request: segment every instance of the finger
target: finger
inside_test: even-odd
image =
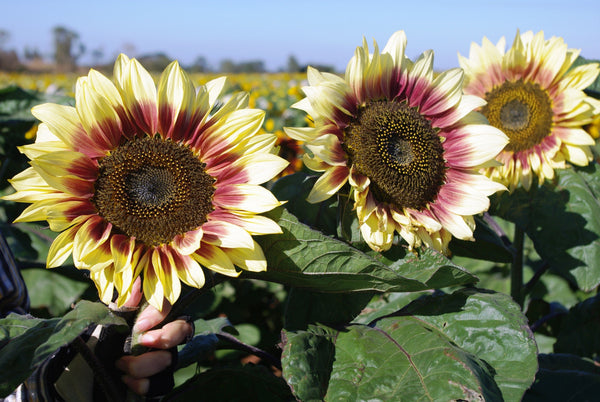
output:
[[[141,344],[152,348],[163,349],[168,349],[178,345],[184,343],[184,340],[193,336],[193,326],[185,320],[180,319],[169,323],[162,327],[161,329],[148,331],[141,336],[140,341]]]
[[[172,307],[170,303],[164,298],[163,303],[162,310],[157,310],[153,305],[148,305],[139,315],[134,326],[134,331],[139,333],[140,332],[144,332],[154,327],[164,320],[170,311]]]
[[[137,307],[139,304],[142,298],[143,294],[141,290],[141,279],[138,275],[138,277],[132,286],[132,289],[130,297],[126,300],[123,306],[126,307]]]
[[[162,371],[172,364],[172,354],[167,351],[161,350],[159,351],[152,351],[136,356],[129,355],[123,356],[116,361],[115,366],[120,370],[124,372],[131,377],[140,379],[142,378],[149,377]]]
[[[124,383],[134,392],[139,395],[144,395],[148,393],[150,382],[147,378],[138,379],[124,374],[121,378]]]

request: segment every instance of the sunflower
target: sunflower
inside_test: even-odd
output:
[[[592,122],[594,116],[600,112],[600,103],[583,92],[595,79],[599,71],[598,64],[592,63],[570,68],[579,55],[579,50],[568,49],[562,38],[553,37],[545,41],[543,31],[534,35],[531,31],[523,34],[517,34],[511,48],[506,53],[504,37],[495,46],[485,37],[481,46],[472,43],[468,59],[459,55],[460,66],[465,70],[465,93],[483,97],[488,102],[481,110],[491,124],[505,132],[511,141],[496,158],[503,166],[489,167],[485,172],[489,177],[514,189],[520,184],[528,191],[536,175],[540,184],[554,177],[554,170],[566,168],[566,160],[578,166],[586,166],[593,157],[589,146],[594,144],[594,139],[581,127]]]
[[[115,64],[114,83],[94,69],[76,82],[75,107],[47,104],[34,107],[32,113],[41,121],[34,144],[23,146],[21,150],[31,161],[31,167],[14,177],[10,182],[17,191],[4,199],[31,203],[16,220],[21,222],[46,220],[53,231],[61,232],[52,243],[47,258],[48,268],[60,266],[71,254],[76,268],[88,270],[104,303],[110,302],[116,289],[118,306],[126,300],[137,277],[142,275],[144,297],[159,310],[165,297],[172,304],[179,298],[182,283],[199,288],[204,285],[205,279],[202,267],[231,277],[239,275],[239,270],[262,271],[266,269],[265,256],[251,235],[281,233],[281,228],[275,222],[259,214],[281,204],[262,184],[286,168],[287,162],[271,153],[277,137],[271,134],[256,135],[263,122],[264,112],[247,108],[248,96],[242,93],[233,96],[219,107],[214,107],[224,87],[225,78],[219,78],[197,88],[175,61],[162,72],[157,88],[150,75],[137,60],[120,55]]]
[[[396,232],[413,248],[424,244],[446,253],[452,235],[461,239],[471,239],[474,227],[473,215],[485,211],[489,206],[488,196],[505,188],[478,173],[482,165],[493,159],[507,143],[507,137],[499,130],[487,124],[482,115],[472,110],[485,104],[480,97],[462,95],[463,72],[459,69],[445,71],[434,77],[432,51],[424,52],[414,63],[404,56],[406,41],[405,32],[399,31],[392,36],[380,54],[376,42],[372,55],[365,40],[348,64],[344,78],[311,68],[307,71],[309,86],[302,89],[307,96],[293,106],[307,112],[314,119],[314,127],[286,128],[287,135],[305,142],[310,153],[304,156],[305,165],[312,170],[324,172],[316,182],[308,197],[309,202],[321,202],[340,190],[349,181],[362,235],[371,248],[377,251],[390,249]]]

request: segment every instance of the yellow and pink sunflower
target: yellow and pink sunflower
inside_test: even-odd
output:
[[[376,43],[371,54],[365,40],[348,64],[344,78],[308,68],[308,86],[302,89],[307,96],[293,106],[307,112],[314,121],[314,127],[286,128],[287,135],[304,142],[310,153],[303,156],[306,167],[322,173],[308,197],[309,202],[320,202],[335,194],[348,182],[351,187],[362,236],[372,249],[377,251],[390,249],[396,232],[413,248],[424,244],[446,253],[451,236],[471,240],[475,223],[472,215],[485,211],[489,206],[488,196],[505,188],[479,173],[479,169],[495,157],[509,141],[500,130],[489,125],[483,116],[473,110],[484,105],[483,99],[462,93],[463,74],[461,69],[448,70],[434,77],[432,51],[426,51],[414,63],[405,56],[406,38],[404,32],[400,31],[392,35],[381,54]]]
[[[116,289],[118,296],[116,302],[120,305],[128,298],[134,280],[142,275],[144,297],[159,310],[165,297],[172,304],[179,298],[182,283],[199,288],[204,285],[205,279],[202,267],[229,276],[239,276],[239,270],[262,271],[267,268],[263,252],[252,236],[281,232],[280,226],[260,214],[281,204],[267,189],[259,185],[274,177],[287,166],[287,161],[271,153],[277,138],[272,134],[257,134],[264,119],[264,111],[247,108],[248,96],[240,92],[215,108],[226,79],[219,78],[197,88],[176,62],[171,63],[161,75],[158,86],[137,60],[120,55],[115,64],[113,82],[94,69],[76,83],[75,107],[50,104],[37,105],[31,112],[41,121],[35,143],[21,147],[21,151],[31,159],[31,166],[10,180],[16,191],[4,199],[31,203],[16,221],[47,221],[53,231],[61,232],[52,243],[47,259],[47,267],[61,266],[72,254],[75,267],[89,271],[103,301],[110,302]]]
[[[503,165],[486,168],[486,173],[489,177],[514,189],[520,185],[529,190],[536,175],[540,184],[554,177],[554,169],[564,169],[567,161],[580,166],[586,166],[593,157],[589,146],[594,144],[594,139],[581,127],[592,122],[595,115],[600,114],[600,102],[586,95],[583,90],[595,80],[600,70],[596,62],[570,68],[579,55],[579,50],[568,49],[562,38],[553,37],[545,41],[543,31],[534,34],[530,31],[522,34],[518,32],[510,49],[505,51],[505,38],[501,39],[495,46],[485,37],[481,46],[475,43],[471,45],[469,59],[459,55],[460,66],[465,70],[465,93],[482,97],[488,102],[480,110],[488,119],[491,124],[505,132],[511,140],[496,159]]]

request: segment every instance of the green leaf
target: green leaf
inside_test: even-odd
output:
[[[83,332],[86,328],[92,324],[101,325],[115,325],[119,326],[124,330],[129,329],[124,319],[113,314],[106,305],[82,300],[68,313],[57,322],[51,335],[36,349],[32,362],[35,366],[40,363],[60,347],[68,344]]]
[[[322,326],[310,326],[307,331],[298,331],[294,332],[285,330],[282,332],[283,348],[281,360],[283,376],[292,390],[297,399],[303,401],[322,400],[326,394],[329,378],[333,365],[335,350],[334,341],[338,331]]]
[[[276,181],[270,190],[279,200],[286,201],[284,207],[301,222],[313,228],[317,228],[327,234],[332,235],[336,233],[337,221],[337,209],[334,197],[316,204],[309,203],[306,199],[315,182],[319,177],[315,175],[309,175],[305,172],[298,172],[282,177]]]
[[[413,317],[391,317],[378,320],[375,326],[353,325],[338,333],[335,342],[336,352],[328,388],[325,400],[402,400],[406,398],[417,400],[453,400],[458,399],[496,401],[502,400],[501,394],[487,365],[476,357],[459,348],[442,332]]]
[[[565,353],[572,354],[584,357],[597,358],[600,354],[600,295],[596,295],[576,305],[570,309],[567,315],[562,317],[561,325],[557,335],[557,340],[554,346],[555,353]]]
[[[562,354],[539,354],[539,369],[534,383],[524,396],[523,402],[569,401],[590,401],[597,400],[600,393],[600,368],[591,360],[581,358],[577,356]]]
[[[506,401],[519,400],[533,381],[537,368],[537,349],[533,335],[528,326],[526,317],[521,313],[520,308],[508,295],[472,289],[463,289],[448,295],[421,297],[402,310],[399,314],[412,316],[429,324],[450,338],[459,347],[485,361],[493,367],[495,372],[494,379],[502,391],[503,397]]]
[[[324,235],[302,224],[292,215],[281,207],[267,214],[281,226],[283,233],[276,235],[258,236],[257,240],[264,251],[268,262],[268,271],[257,273],[243,272],[242,276],[280,283],[312,290],[327,292],[372,291],[418,291],[435,287],[449,286],[476,282],[476,278],[441,255],[430,250],[426,250],[419,256],[411,254],[389,266],[385,264],[391,261],[378,260],[354,248],[348,244]]]
[[[48,320],[30,318],[21,315],[11,314],[6,318],[0,320],[0,333],[2,337],[0,343],[2,347],[0,350],[0,397],[6,397],[33,372],[32,360],[36,349],[43,342],[52,334],[56,325],[61,320],[57,318]]]
[[[311,292],[307,290],[292,288],[289,293],[286,305],[284,320],[284,325],[287,330],[297,330],[306,329],[309,324],[315,324],[319,323],[331,326],[344,325],[354,319],[369,302],[374,294],[370,292],[332,293]]]
[[[90,280],[84,282],[72,279],[49,270],[43,269],[26,269],[21,271],[29,293],[30,299],[30,304],[32,309],[39,309],[46,308],[52,316],[60,316],[70,309],[72,304],[77,301],[80,297],[90,286]]]
[[[228,367],[212,369],[197,375],[167,395],[164,400],[175,401],[252,401],[271,402],[292,401],[293,397],[289,388],[283,379],[272,374],[264,366],[256,366],[248,364],[242,367]]]
[[[580,169],[565,169],[557,171],[558,181],[556,188],[546,184],[540,187],[533,187],[529,192],[519,188],[511,194],[505,193],[497,197],[494,209],[496,214],[521,226],[532,240],[540,257],[548,262],[553,270],[584,291],[590,291],[600,284],[600,241],[600,202],[598,198],[598,181],[600,181],[600,169],[595,162],[586,168]]]

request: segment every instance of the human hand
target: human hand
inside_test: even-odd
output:
[[[193,336],[194,332],[193,325],[184,319],[178,319],[168,323],[159,329],[152,329],[162,322],[173,308],[165,298],[161,312],[149,304],[139,315],[134,325],[134,332],[142,333],[139,342],[142,345],[153,349],[157,349],[136,356],[126,355],[118,359],[115,364],[118,369],[124,372],[122,380],[132,391],[140,395],[147,395],[152,387],[158,386],[150,383],[156,378],[150,378],[162,372],[173,364],[173,354],[170,350]],[[128,307],[137,306],[142,298],[141,283],[138,277],[133,286],[132,295],[124,305]]]

